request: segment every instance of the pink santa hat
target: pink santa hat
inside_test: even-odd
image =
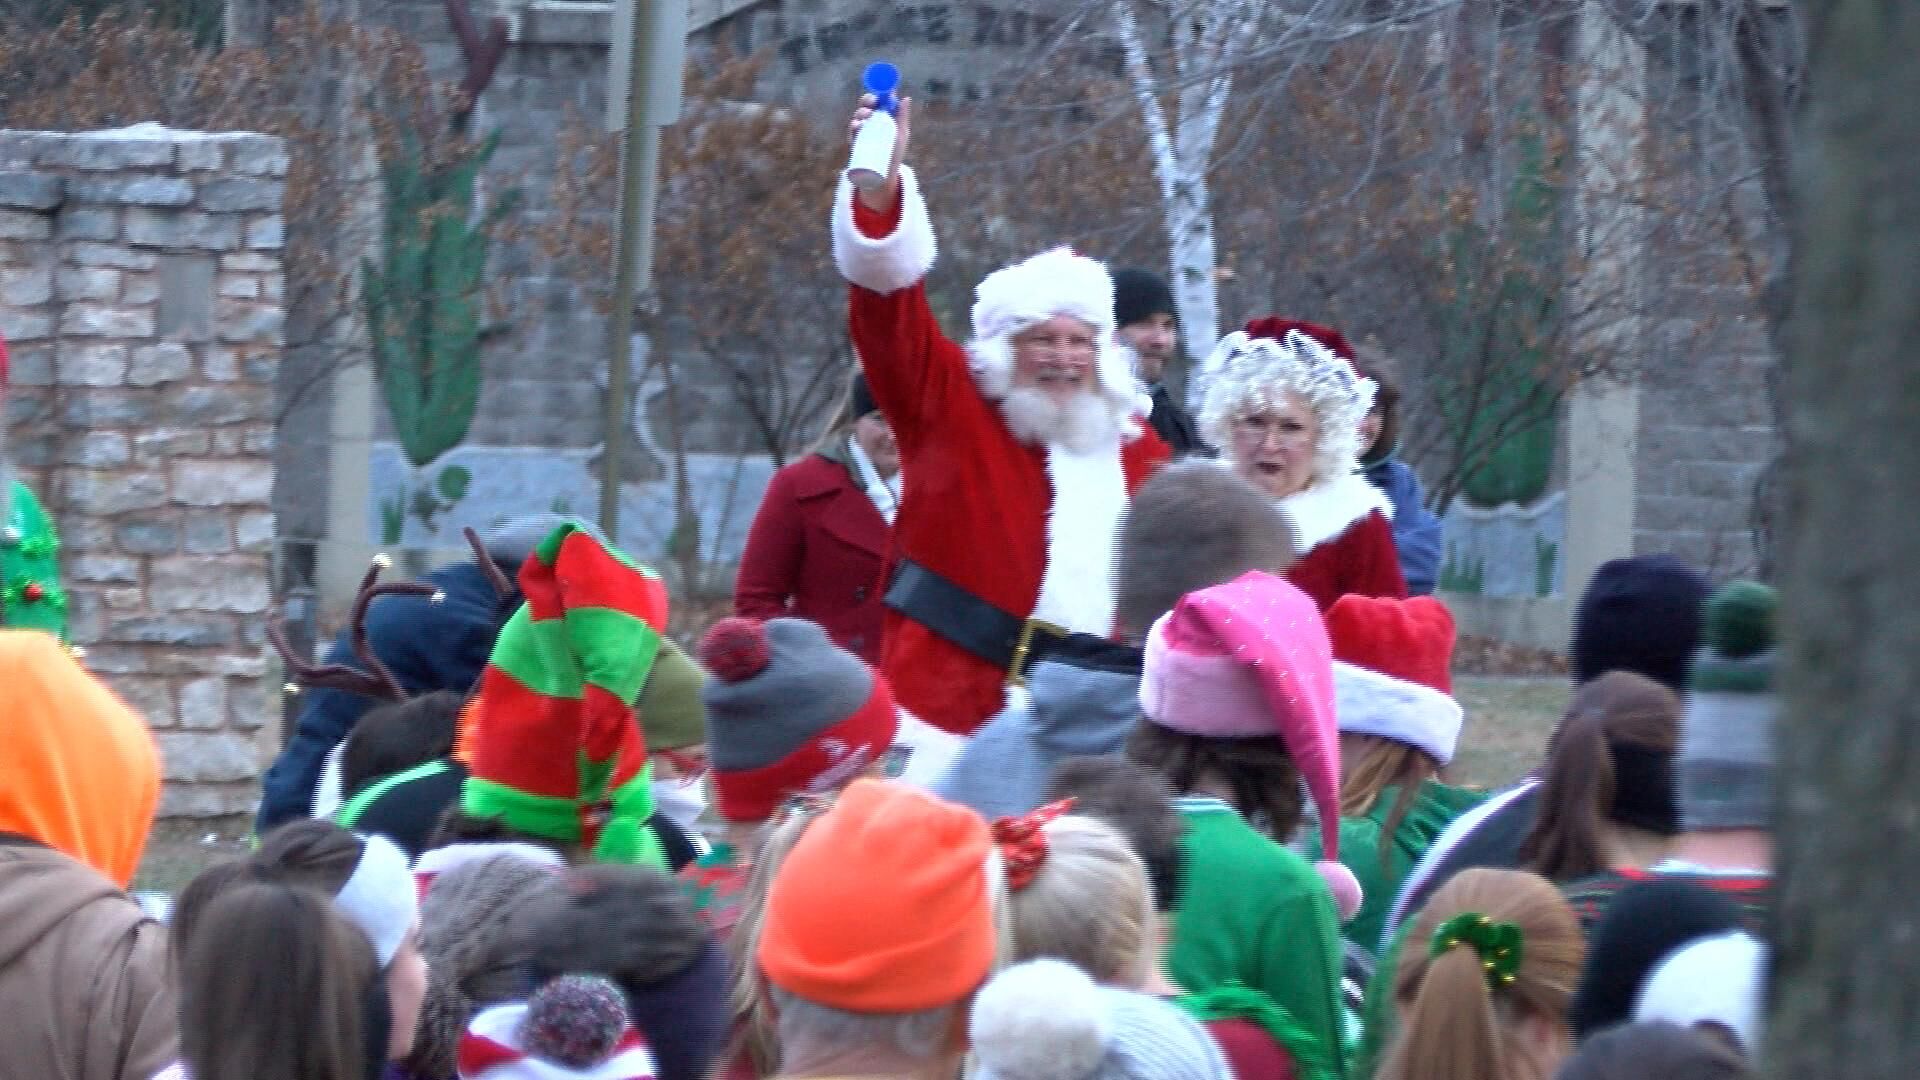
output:
[[[1331,644],[1316,604],[1295,586],[1274,575],[1255,570],[1224,584],[1188,594],[1149,631],[1139,695],[1144,714],[1153,723],[1179,732],[1211,738],[1279,737],[1301,772],[1318,813],[1325,859],[1314,867],[1327,883],[1344,922],[1357,911],[1361,901],[1359,882],[1338,860],[1340,763]]]

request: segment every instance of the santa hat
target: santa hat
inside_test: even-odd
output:
[[[608,981],[593,976],[568,975],[545,984],[527,1003],[498,1006],[476,1015],[458,1050],[458,1076],[464,1080],[649,1080],[656,1075],[655,1063],[647,1046],[628,1021],[623,994]]]
[[[658,842],[644,824],[652,814],[651,769],[633,707],[660,648],[668,610],[667,592],[658,577],[570,522],[544,540],[522,566],[518,579],[526,601],[502,629],[481,679],[481,701],[468,742],[470,774],[463,787],[462,808],[472,816],[498,819],[514,830],[557,843],[586,843],[599,861],[666,864]]]
[[[1357,880],[1339,862],[1339,748],[1331,646],[1316,604],[1283,578],[1255,570],[1222,585],[1191,593],[1154,625],[1148,637],[1139,696],[1147,720],[1172,730],[1212,738],[1279,737],[1300,771],[1319,814],[1324,860],[1315,866],[1328,883],[1344,920],[1357,911],[1361,899]]]
[[[1375,402],[1376,384],[1356,373],[1348,355],[1325,343],[1346,344],[1337,332],[1307,324],[1272,318],[1252,321],[1246,330],[1227,335],[1216,346],[1193,381],[1194,405],[1203,434],[1218,446],[1229,446],[1234,419],[1273,408],[1290,392],[1299,394],[1317,416],[1320,429],[1314,467],[1316,480],[1327,482],[1356,471],[1362,449],[1359,428]]]
[[[1097,985],[1083,970],[1056,959],[1038,959],[1008,968],[986,984],[972,1007],[970,1040],[979,1062],[979,1080],[1230,1080],[1234,1073],[1205,1027],[1179,1007],[1143,993]]]
[[[729,821],[756,822],[770,818],[782,801],[795,795],[835,790],[878,762],[895,740],[900,724],[888,683],[857,657],[834,644],[820,626],[802,619],[761,620],[735,617],[716,623],[701,640],[698,655],[711,674],[701,693],[707,711],[709,758],[718,808]]]
[[[1417,747],[1445,766],[1456,750],[1464,713],[1451,695],[1450,667],[1455,637],[1455,622],[1445,605],[1430,597],[1403,599],[1367,597],[1349,594],[1338,599],[1325,616],[1334,656],[1338,725],[1342,733],[1380,736]]]
[[[1113,282],[1104,264],[1063,247],[1045,251],[988,275],[976,288],[972,316],[973,339],[968,348],[976,380],[989,397],[1003,397],[1012,384],[1014,369],[1012,337],[1021,331],[1061,314],[1072,317],[1094,328],[1097,350],[1096,375],[1099,391],[1119,416],[1130,416],[1137,411],[1131,354],[1115,335]]]
[[[899,784],[861,778],[848,787],[828,810],[810,823],[775,876],[768,893],[755,959],[770,984],[811,1003],[851,1012],[894,1014],[929,1010],[962,1003],[986,980],[998,952],[989,876],[999,865],[986,822],[971,810]]]
[[[1457,701],[1428,687],[1337,660],[1333,665],[1338,729],[1342,734],[1369,735],[1389,739],[1417,748],[1443,766],[1450,762],[1455,752],[1464,714]]]

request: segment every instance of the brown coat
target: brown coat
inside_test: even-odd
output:
[[[93,869],[59,852],[16,836],[0,835],[0,1048],[0,1076],[56,1080],[147,1080],[175,1060],[178,1050],[172,972],[165,931],[125,893]]]

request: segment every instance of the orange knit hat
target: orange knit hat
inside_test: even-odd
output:
[[[52,635],[32,630],[0,630],[0,763],[0,830],[27,836],[94,868],[123,888],[131,882],[143,852],[159,798],[161,782],[160,759],[145,721],[79,664]]]
[[[987,824],[972,811],[919,791],[880,780],[854,781],[798,841],[771,884],[757,959],[769,982],[809,1002],[850,1012],[892,1014],[921,1011],[961,1003],[986,980],[995,958],[996,941],[986,861],[994,854]]]

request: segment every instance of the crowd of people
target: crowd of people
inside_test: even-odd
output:
[[[897,163],[884,186],[836,193],[832,234],[862,368],[844,426],[776,479],[749,545],[735,610],[684,647],[667,636],[665,581],[582,522],[535,516],[471,537],[475,556],[414,583],[380,584],[376,565],[326,663],[286,662],[307,693],[298,727],[268,776],[251,851],[205,869],[169,901],[130,893],[160,796],[158,755],[145,723],[46,630],[0,629],[0,1027],[11,1073],[68,1080],[401,1080],[854,1078],[1046,1080],[1739,1080],[1762,1052],[1771,862],[1774,595],[1751,581],[1721,585],[1665,556],[1625,558],[1601,567],[1574,612],[1572,701],[1530,776],[1499,793],[1457,786],[1447,771],[1472,722],[1451,690],[1455,622],[1431,589],[1435,527],[1393,450],[1395,400],[1336,330],[1285,319],[1257,319],[1200,364],[1192,415],[1159,382],[1174,339],[1166,284],[1059,249],[983,280],[964,347],[938,331],[921,284],[935,253],[930,214],[909,168]]]

